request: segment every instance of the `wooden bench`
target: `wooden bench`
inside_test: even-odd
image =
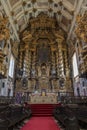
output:
[[[31,115],[31,111],[27,109],[27,111],[25,107],[16,105],[9,105],[6,107],[7,108],[1,111],[0,112],[0,130],[13,130],[14,125],[20,122],[27,117],[29,117]]]
[[[74,113],[73,112],[72,110],[65,106],[61,106],[57,107],[54,111],[54,116],[60,123],[61,121],[61,123],[65,128],[67,130],[79,130],[79,125]]]
[[[83,126],[87,126],[87,106],[85,105],[86,106],[82,105],[68,105],[69,108],[72,109],[72,110],[76,116],[79,122],[80,126],[82,125]],[[87,127],[86,128],[87,130]]]

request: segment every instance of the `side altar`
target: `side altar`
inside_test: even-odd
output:
[[[54,93],[46,93],[46,95],[43,91],[43,93],[35,93],[31,94],[30,99],[30,103],[33,104],[47,104],[45,103],[50,104],[56,104],[57,102],[57,95]]]

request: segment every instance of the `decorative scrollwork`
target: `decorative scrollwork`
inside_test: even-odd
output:
[[[7,40],[9,38],[10,34],[9,35],[9,30],[6,25],[7,25],[8,21],[8,18],[4,18],[0,16],[0,41],[5,40]]]
[[[5,44],[7,39],[9,39],[10,34],[9,33],[9,29],[7,28],[8,18],[7,18],[0,16],[0,77],[5,76],[6,70],[6,66],[3,64],[5,56],[6,56],[4,53],[3,48],[4,48],[6,44]]]
[[[87,42],[87,11],[86,11],[83,16],[79,15],[77,17],[77,25],[78,23],[75,33],[76,31],[76,35],[77,35],[79,39],[84,40],[82,41]]]
[[[86,11],[83,16],[79,15],[77,17],[77,25],[78,23],[76,30],[75,29],[76,34],[80,41],[82,41],[82,43],[83,47],[81,48],[82,62],[79,66],[79,69],[81,77],[86,77],[87,75],[87,61],[86,63],[87,59],[87,11]]]
[[[26,44],[27,40],[29,43],[29,41],[32,37],[32,34],[28,31],[24,31],[23,35],[23,39],[22,39]]]

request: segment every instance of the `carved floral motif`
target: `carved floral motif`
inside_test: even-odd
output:
[[[6,65],[3,64],[5,56],[3,48],[5,47],[6,40],[9,39],[9,34],[10,36],[9,31],[8,27],[7,29],[8,18],[3,18],[5,17],[0,16],[0,76],[3,75],[5,75],[6,71]]]
[[[9,30],[6,25],[7,25],[8,21],[8,18],[4,18],[0,16],[0,41],[5,40],[7,40],[9,37]]]
[[[78,23],[76,30],[76,34],[78,37],[79,38],[85,42],[87,42],[87,10],[83,16],[79,15],[77,17],[77,25]]]

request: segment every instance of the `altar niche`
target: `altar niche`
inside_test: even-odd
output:
[[[47,68],[45,63],[42,63],[41,66],[41,76],[46,76],[47,74],[46,68],[47,70]]]

